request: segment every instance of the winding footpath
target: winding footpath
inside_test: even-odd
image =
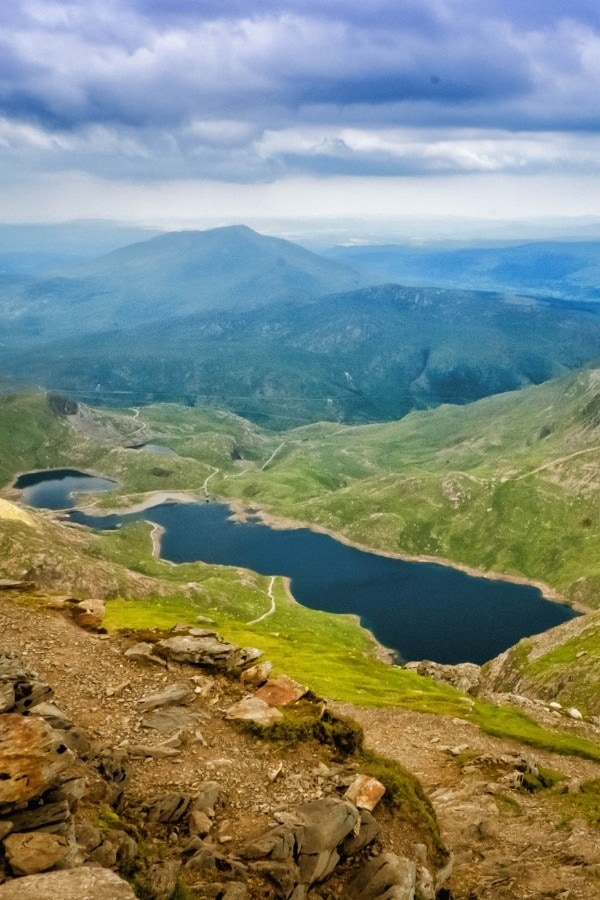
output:
[[[202,486],[202,490],[204,491],[205,495],[208,495],[208,485],[209,481],[217,475],[220,471],[220,469],[212,466],[213,472],[209,475],[208,475],[204,482]]]
[[[260,468],[260,471],[262,471],[268,466],[278,453],[288,442],[284,441],[273,451],[271,455],[266,461]]]
[[[270,597],[271,603],[269,610],[257,618],[245,624],[249,625],[254,625],[262,621],[275,612],[276,608],[275,597],[274,599],[273,590],[276,576],[271,576],[270,582],[268,590],[268,596]]]

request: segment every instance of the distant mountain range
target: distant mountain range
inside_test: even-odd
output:
[[[481,290],[513,290],[568,299],[600,300],[600,242],[548,241],[490,247],[435,248],[396,244],[337,246],[325,252],[329,258],[351,265],[368,276],[412,286],[434,286]]]
[[[600,357],[600,303],[572,303],[507,294],[367,284],[371,277],[278,238],[264,237],[242,226],[199,232],[171,233],[138,243],[48,277],[6,279],[0,286],[0,339],[4,343],[0,374],[100,402],[121,405],[161,400],[226,407],[273,428],[322,419],[356,422],[398,419],[413,409],[468,401],[541,382]]]
[[[262,236],[243,225],[200,232],[190,231],[169,233],[116,250],[95,260],[39,277],[26,278],[10,277],[0,283],[0,339],[26,343],[160,322],[208,310],[245,309],[277,302],[307,302],[328,293],[349,290],[373,283],[373,278],[363,275],[343,264],[329,260],[284,240]]]

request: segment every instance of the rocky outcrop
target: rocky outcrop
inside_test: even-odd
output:
[[[270,666],[260,664],[242,686],[239,680],[241,660],[254,661],[256,651],[237,647],[211,632],[178,628],[178,632],[149,644],[151,654],[169,662],[163,671],[145,666],[145,656],[119,655],[115,668],[132,667],[149,674],[138,679],[124,670],[111,685],[100,687],[97,696],[126,707],[131,728],[119,748],[95,746],[50,697],[53,690],[12,656],[0,656],[0,771],[12,774],[0,782],[0,899],[33,900],[48,897],[129,900],[137,894],[152,900],[171,900],[179,884],[192,886],[196,896],[221,900],[271,899],[300,900],[316,894],[327,881],[329,893],[346,897],[368,859],[378,858],[385,829],[371,812],[386,789],[375,779],[357,774],[354,768],[316,763],[310,745],[299,750],[305,765],[303,775],[289,769],[273,745],[263,777],[265,798],[257,791],[256,810],[262,816],[268,810],[269,826],[253,838],[249,818],[236,820],[238,791],[210,779],[211,766],[228,765],[240,757],[236,742],[256,741],[227,723],[239,719],[244,704],[251,706],[253,722],[259,706],[267,724],[286,719],[285,727],[307,715],[326,733],[333,720],[324,702],[305,695],[305,688],[285,676],[270,677]],[[161,790],[136,793],[134,782],[140,770],[164,764],[197,744],[198,764],[208,780],[179,782],[163,779]],[[210,668],[211,675],[187,672],[169,680],[176,663]],[[231,760],[214,746],[215,722],[220,723],[215,732],[231,741]],[[264,803],[272,786],[276,794],[287,781],[282,804]],[[112,870],[126,871],[136,888],[134,893]],[[84,637],[99,649],[107,638],[89,635]],[[257,693],[229,705],[249,687],[257,687]],[[180,662],[183,639],[185,660],[190,652],[194,662]],[[206,724],[210,734],[208,743],[202,736]],[[128,768],[135,774],[130,787]],[[144,859],[138,852],[144,841]]]
[[[25,669],[18,658],[3,654],[0,658],[0,676],[4,711],[0,717],[0,836],[8,870],[13,876],[28,876],[59,867],[69,867],[81,861],[75,839],[73,815],[84,788],[75,766],[76,756],[67,746],[64,736],[70,724],[58,708],[43,701],[53,693],[50,686],[38,680],[36,674]],[[59,725],[63,730],[53,728],[53,723]]]
[[[481,666],[473,663],[460,663],[455,665],[443,664],[427,660],[423,660],[408,663],[403,667],[408,670],[413,671],[422,676],[428,677],[441,683],[448,684],[458,689],[475,696],[479,693],[481,678]]]
[[[576,708],[585,719],[600,725],[600,670],[597,650],[600,640],[600,611],[596,610],[583,616],[576,617],[543,633],[526,638],[488,662],[482,667],[482,690],[491,695],[515,695],[542,701],[556,711],[563,709]]]
[[[329,879],[343,859],[346,863],[346,871],[353,855],[361,860],[349,868],[350,876],[346,877],[342,895],[349,900],[413,900],[418,897],[422,900],[435,900],[434,879],[429,870],[415,860],[389,853],[378,854],[366,862],[359,855],[376,839],[380,828],[367,810],[359,812],[355,805],[345,800],[331,797],[303,804],[287,816],[288,824],[277,826],[246,845],[240,854],[252,870],[268,877],[274,885],[278,897],[294,900],[306,897],[311,887]]]
[[[211,669],[216,671],[231,672],[249,666],[262,656],[262,651],[255,648],[241,648],[224,640],[216,632],[204,629],[188,628],[186,634],[179,634],[167,639],[161,640],[156,644],[156,650],[159,655],[166,659]]]

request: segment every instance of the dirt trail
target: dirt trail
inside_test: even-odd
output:
[[[452,885],[457,900],[545,900],[551,898],[568,900],[600,900],[600,827],[584,822],[569,806],[566,798],[549,791],[530,792],[508,788],[495,795],[487,791],[504,768],[476,758],[482,756],[497,758],[523,752],[541,766],[559,771],[569,779],[600,779],[600,765],[589,761],[542,752],[484,734],[473,724],[457,718],[452,719],[394,709],[383,710],[336,705],[337,710],[356,719],[364,729],[368,745],[380,753],[398,760],[418,776],[435,809],[446,840],[455,855],[455,870]],[[453,756],[451,750],[464,748],[461,757]]]

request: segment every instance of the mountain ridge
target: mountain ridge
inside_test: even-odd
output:
[[[0,289],[0,332],[13,343],[35,343],[62,335],[69,336],[173,318],[209,309],[249,308],[275,302],[310,302],[327,293],[359,287],[372,281],[344,264],[339,264],[282,239],[263,236],[245,226],[229,226],[219,229],[167,233],[115,250],[96,259],[37,278],[20,279],[13,275]]]
[[[197,404],[229,405],[236,413],[278,429],[286,416],[289,424],[323,419],[346,422],[387,421],[397,419],[414,409],[434,407],[442,403],[467,403],[485,396],[540,382],[579,367],[600,355],[600,309],[575,306],[562,301],[489,293],[381,285],[324,296],[314,303],[277,303],[251,310],[222,310],[181,317],[158,325],[151,323],[97,333],[33,348],[30,352],[6,348],[3,366],[8,374],[29,373],[30,381],[95,402],[118,404],[167,400]]]

